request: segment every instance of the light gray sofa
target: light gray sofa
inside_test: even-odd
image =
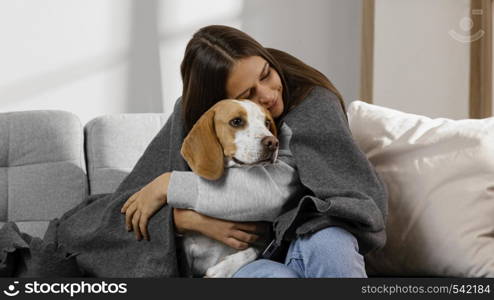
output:
[[[165,114],[125,114],[97,117],[83,126],[77,116],[67,111],[35,111],[0,113],[0,228],[6,221],[14,221],[22,231],[35,236],[42,237],[47,228],[48,221],[61,215],[91,194],[108,193],[113,191],[131,170],[151,140],[166,122]]]

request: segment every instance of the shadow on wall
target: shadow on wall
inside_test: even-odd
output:
[[[6,85],[0,86],[0,97],[2,105],[8,105],[22,101],[30,100],[30,98],[55,90],[62,88],[75,82],[90,76],[116,67],[126,62],[130,58],[127,52],[110,55],[105,55],[97,56],[73,63],[53,71],[36,74],[18,81]]]
[[[132,13],[130,35],[130,50],[126,105],[127,111],[135,113],[142,112],[163,112],[161,85],[161,79],[159,49],[158,18],[158,0],[154,0],[144,1],[134,0],[131,9]]]

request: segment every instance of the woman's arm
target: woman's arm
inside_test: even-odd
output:
[[[181,233],[189,231],[195,231],[221,242],[229,246],[239,250],[245,249],[252,243],[256,241],[268,231],[270,226],[266,223],[258,222],[235,222],[209,217],[191,210],[173,209],[173,215],[176,232]],[[121,210],[125,215],[127,230],[133,231],[136,236],[137,240],[145,239],[149,241],[149,234],[147,230],[148,221],[162,206],[166,204],[166,193],[167,187],[171,173],[167,172],[159,176],[139,191],[131,196],[124,205]]]
[[[176,233],[183,234],[191,231],[200,233],[238,250],[246,249],[251,244],[257,241],[266,241],[269,237],[270,227],[270,223],[266,222],[235,222],[209,217],[196,212],[192,210],[178,209],[173,208],[173,216]]]
[[[168,190],[168,203],[175,208],[190,209],[209,216],[228,220],[243,221],[272,221],[280,214],[284,203],[296,194],[302,188],[295,167],[289,164],[289,157],[280,157],[276,163],[271,165],[259,165],[246,168],[230,168],[226,170],[224,176],[218,180],[212,181],[204,179],[192,172],[172,172]]]

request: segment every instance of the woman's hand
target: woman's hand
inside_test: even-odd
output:
[[[149,240],[149,235],[147,229],[148,221],[160,208],[166,204],[167,198],[167,191],[171,173],[167,172],[159,176],[130,197],[125,203],[121,209],[121,213],[125,214],[126,229],[129,231],[133,230],[136,236],[137,240],[141,240],[143,235],[146,240]]]
[[[175,226],[177,233],[184,233],[188,231],[194,231],[209,237],[238,250],[242,250],[248,248],[253,242],[264,240],[269,232],[270,223],[266,222],[233,222],[210,217],[203,215],[192,210],[180,209],[173,208],[173,213]]]

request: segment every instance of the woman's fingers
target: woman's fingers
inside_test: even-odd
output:
[[[141,240],[144,235],[145,239],[149,240],[149,235],[147,229],[149,218],[148,214],[143,213],[139,210],[137,205],[135,203],[130,205],[127,209],[125,219],[126,229],[129,231],[134,231],[137,240]]]
[[[136,198],[137,193],[134,194],[126,201],[121,209],[121,213],[125,213],[128,207],[134,202],[137,197]]]
[[[265,222],[235,222],[234,224],[234,228],[240,230],[253,233],[259,234],[263,234],[269,231],[269,223]]]
[[[232,237],[241,242],[250,244],[256,241],[259,237],[257,234],[249,233],[244,231],[238,230],[233,230],[231,233],[231,237]]]
[[[134,214],[133,218],[132,219],[132,224],[135,235],[137,240],[141,240],[142,238],[141,232],[139,228],[139,220],[141,216],[141,213],[138,209]]]
[[[121,209],[121,213],[125,213],[130,204],[132,203],[134,198],[135,194],[133,195],[129,198],[128,199],[124,204]]]
[[[239,250],[243,250],[249,247],[249,244],[238,240],[232,237],[228,238],[223,242],[227,245],[235,249]]]
[[[125,222],[127,231],[131,231],[132,229],[132,222],[133,216],[137,209],[137,206],[134,204],[127,209],[125,217]]]
[[[147,228],[149,219],[149,217],[147,214],[143,213],[144,214],[141,214],[139,222],[139,229],[142,234],[144,238],[144,239],[149,240],[149,236]]]

